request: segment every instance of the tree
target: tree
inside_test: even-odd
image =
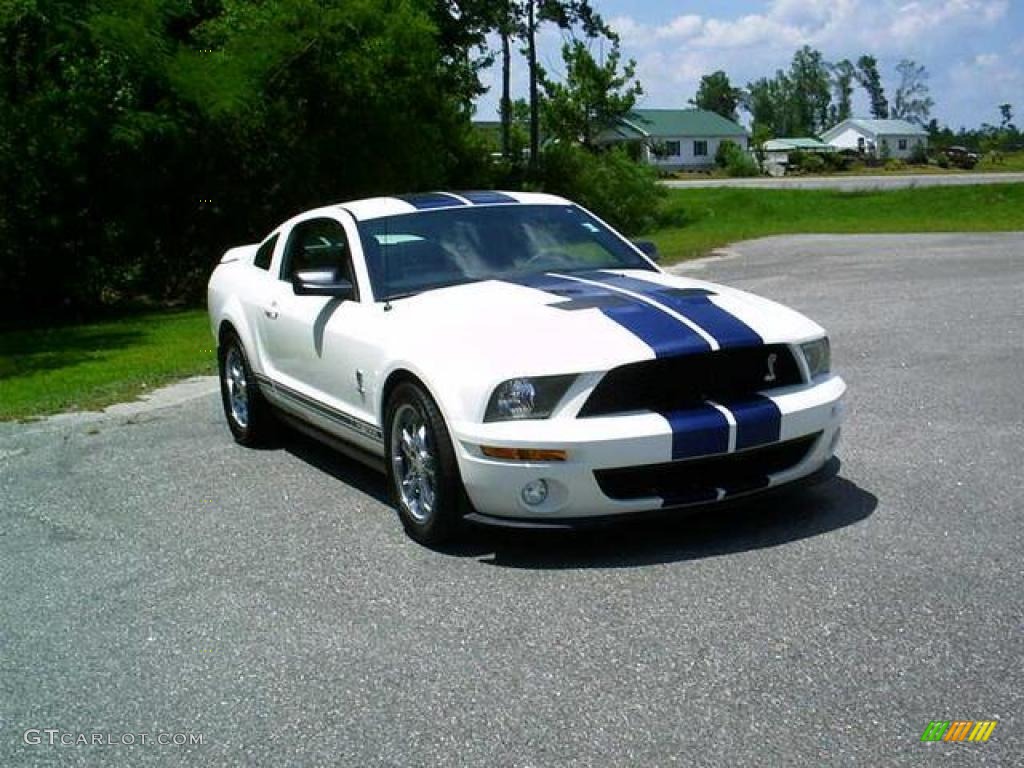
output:
[[[789,78],[791,86],[790,97],[791,124],[790,135],[797,136],[806,136],[818,134],[828,127],[831,96],[831,81],[828,68],[820,52],[805,45],[795,53],[790,68]]]
[[[702,77],[695,98],[688,102],[698,108],[716,113],[730,120],[738,120],[737,109],[740,103],[741,91],[733,87],[727,74],[720,70]]]
[[[754,133],[770,137],[788,135],[789,121],[787,116],[791,87],[785,73],[779,70],[774,78],[761,78],[748,84],[743,100],[743,107],[751,115]]]
[[[817,134],[826,128],[829,120],[831,99],[829,71],[820,53],[806,46],[795,52],[789,71],[778,70],[774,78],[762,78],[749,84],[744,99],[744,108],[751,114],[755,130],[760,129],[769,131],[773,136],[805,136]]]
[[[862,55],[857,62],[857,80],[867,93],[870,103],[871,115],[877,119],[886,119],[889,115],[889,105],[884,93],[884,89],[878,69],[878,64],[875,57],[868,55]]]
[[[999,106],[1001,117],[1001,128],[1005,130],[1013,127],[1013,109],[1011,103],[1004,103]]]
[[[536,35],[539,24],[546,22],[554,23],[562,29],[568,29],[575,25],[580,26],[586,37],[592,39],[602,35],[617,43],[617,38],[590,5],[588,0],[526,0],[527,8],[526,42],[528,66],[530,117],[530,161],[535,171],[539,156],[540,101],[538,88],[541,74],[536,55]]]
[[[927,123],[934,101],[929,95],[929,89],[927,82],[929,76],[925,67],[917,64],[913,60],[904,59],[897,66],[900,82],[894,95],[890,116],[895,119],[903,119],[923,126]]]
[[[577,40],[563,45],[562,56],[567,69],[564,83],[554,82],[542,71],[539,83],[544,92],[543,113],[546,127],[552,136],[568,143],[578,143],[588,148],[593,148],[594,140],[601,131],[615,124],[618,119],[628,114],[643,91],[639,82],[635,80],[635,61],[630,60],[619,70],[621,55],[618,41],[614,39],[612,46],[603,63],[597,62],[584,42]]]
[[[306,0],[228,0],[181,2],[162,0],[29,0],[0,4],[0,311],[5,317],[42,319],[45,312],[75,315],[128,295],[159,301],[199,297],[211,265],[227,246],[256,240],[289,213],[331,200],[385,192],[472,183],[484,155],[472,145],[470,110],[481,59],[474,46],[482,37],[483,16],[453,20],[486,2],[462,0],[459,9],[431,0],[389,3]],[[46,283],[45,293],[25,288]]]
[[[830,66],[834,98],[834,103],[830,110],[830,123],[836,124],[852,117],[853,84],[856,77],[856,66],[846,58]]]

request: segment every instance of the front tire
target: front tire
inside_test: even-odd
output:
[[[218,349],[218,357],[222,403],[229,428],[236,442],[246,446],[263,445],[271,435],[273,424],[269,405],[260,393],[240,339],[233,333],[228,333]]]
[[[385,422],[387,479],[391,497],[404,527],[410,537],[425,545],[439,545],[451,537],[457,528],[463,512],[463,489],[450,436],[441,413],[433,399],[419,386],[409,381],[397,385],[388,400]]]

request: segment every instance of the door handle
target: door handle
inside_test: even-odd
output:
[[[279,316],[279,312],[277,308],[278,304],[274,302],[268,307],[264,308],[264,313],[267,318],[271,319],[275,319]]]

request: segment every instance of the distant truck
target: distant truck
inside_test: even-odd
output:
[[[942,155],[948,159],[950,164],[956,167],[968,170],[973,169],[978,163],[980,159],[980,155],[962,146],[950,146],[942,151]]]

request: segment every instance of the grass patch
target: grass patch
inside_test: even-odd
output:
[[[94,409],[135,398],[145,391],[185,376],[210,373],[215,370],[215,351],[205,310],[152,313],[88,325],[0,332],[0,420],[12,420],[68,410]]]
[[[975,170],[987,172],[997,172],[1001,171],[1012,172],[1024,172],[1024,151],[1012,152],[982,155],[982,158]]]
[[[662,228],[648,235],[657,245],[666,264],[697,257],[732,242],[772,235],[814,233],[841,234],[1010,231],[1024,230],[1024,183],[952,187],[934,187],[879,191],[856,191],[720,188],[669,191],[664,204],[666,221],[677,221],[679,225]]]

